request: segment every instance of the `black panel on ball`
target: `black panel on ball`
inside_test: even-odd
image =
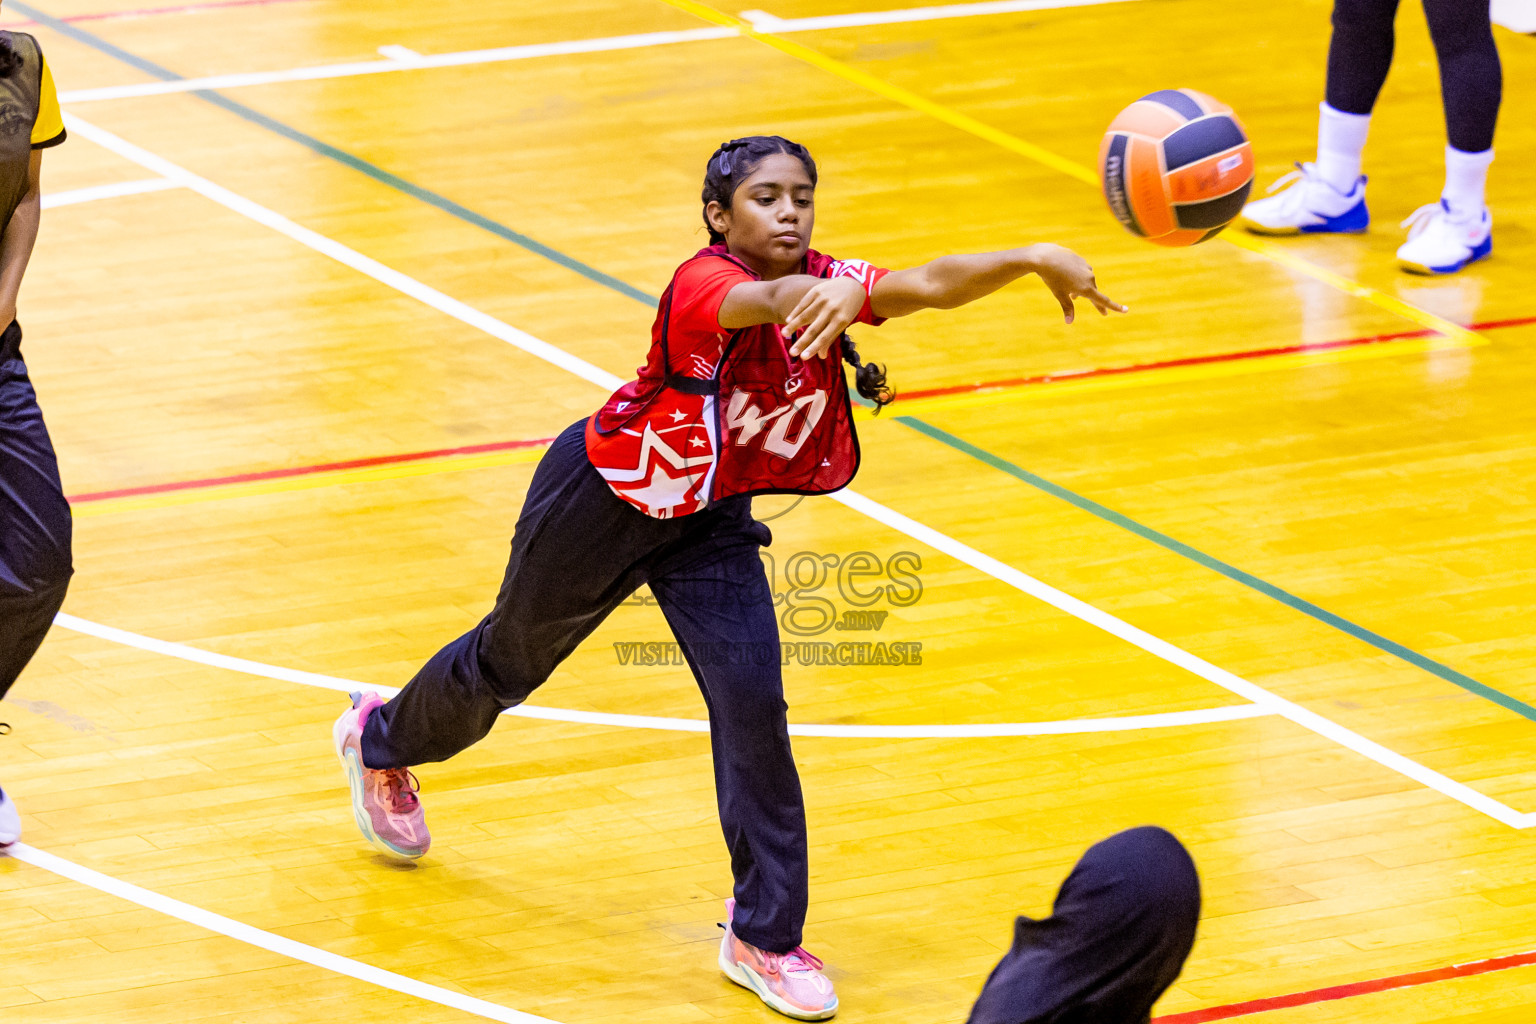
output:
[[[1202,202],[1176,205],[1174,209],[1179,227],[1186,229],[1209,229],[1223,227],[1236,217],[1247,201],[1252,185],[1250,181],[1228,195]]]
[[[1193,122],[1177,129],[1165,138],[1163,145],[1167,172],[1242,145],[1248,140],[1236,122],[1226,115],[1213,115]]]
[[[1146,236],[1135,216],[1125,184],[1126,155],[1129,138],[1126,134],[1117,134],[1112,137],[1101,172],[1104,194],[1113,214],[1129,231],[1139,236]]]
[[[1195,100],[1183,93],[1176,90],[1160,90],[1140,98],[1144,101],[1157,102],[1174,110],[1188,120],[1192,120],[1204,116],[1205,112]]]

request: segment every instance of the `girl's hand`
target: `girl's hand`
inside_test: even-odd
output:
[[[1097,290],[1095,278],[1092,269],[1082,257],[1069,249],[1049,243],[1041,243],[1030,248],[1035,270],[1060,303],[1067,324],[1073,323],[1075,312],[1074,299],[1087,298],[1103,316],[1111,310],[1123,313],[1129,308],[1113,301]]]
[[[808,290],[782,326],[785,337],[793,339],[789,354],[803,360],[837,355],[836,344],[845,330],[859,314],[867,297],[864,287],[852,279],[844,277],[820,281]]]

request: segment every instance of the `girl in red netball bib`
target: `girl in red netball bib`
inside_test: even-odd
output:
[[[1031,273],[1038,274],[1072,320],[1074,299],[1085,298],[1102,313],[1125,310],[1097,291],[1089,265],[1071,251],[1047,243],[991,254],[946,256],[910,270],[890,271],[810,250],[817,168],[805,148],[778,137],[757,136],[726,143],[709,159],[703,188],[704,218],[713,244],[682,263],[662,298],[645,366],[594,415],[562,432],[538,466],[517,523],[508,568],[494,608],[476,627],[435,655],[393,700],[360,692],[334,726],[335,746],[348,776],[357,824],[372,845],[400,857],[420,858],[431,843],[410,767],[448,758],[487,735],[500,712],[523,702],[606,616],[641,585],[649,585],[692,670],[708,709],[718,804],[735,882],[719,957],[722,971],[780,1012],[803,1020],[825,1019],[837,1012],[838,1000],[818,961],[800,946],[808,896],[807,838],[802,793],[790,747],[773,598],[759,552],[772,536],[751,514],[751,495],[769,493],[823,494],[847,485],[859,466],[859,453],[843,362],[854,365],[859,394],[881,405],[892,398],[880,367],[862,364],[843,333],[849,325],[964,304]]]

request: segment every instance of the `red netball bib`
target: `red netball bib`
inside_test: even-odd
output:
[[[857,471],[860,455],[841,358],[793,358],[777,324],[727,331],[718,325],[718,309],[732,286],[760,278],[721,245],[705,249],[680,267],[663,296],[646,365],[589,420],[585,434],[589,459],[617,495],[656,519],[686,515],[728,496],[770,493],[822,494],[845,487]],[[812,250],[803,272],[819,277],[850,276],[869,287],[887,272],[860,261],[839,262]],[[859,322],[879,324],[866,303]]]

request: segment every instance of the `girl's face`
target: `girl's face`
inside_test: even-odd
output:
[[[709,215],[712,225],[722,234],[731,253],[744,261],[766,279],[772,279],[796,272],[808,249],[814,221],[814,185],[798,157],[776,152],[765,158],[752,174],[736,188],[729,211],[710,203]]]

